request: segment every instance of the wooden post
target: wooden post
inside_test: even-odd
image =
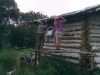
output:
[[[37,64],[37,54],[38,56],[37,51],[35,51],[35,55],[34,66],[38,65]]]
[[[38,47],[38,33],[36,31],[36,44],[35,48],[37,51]],[[37,63],[37,58],[38,54],[36,50],[35,52],[35,56],[34,65],[35,67]]]
[[[90,45],[90,41],[91,40],[89,35],[90,33],[89,32],[90,32],[90,25],[88,20],[88,18],[86,18],[84,19],[84,22],[82,27],[82,44],[81,44],[81,51],[85,52],[86,54],[83,53],[80,54],[81,57],[81,59],[80,59],[80,66],[83,68],[84,71],[87,71],[87,69],[90,69],[91,68],[91,63],[93,62],[93,57],[91,57],[91,54],[92,52],[91,52],[91,48],[93,47]],[[89,54],[87,55],[87,53]],[[89,53],[88,52],[89,52]],[[88,56],[88,57],[87,57]]]

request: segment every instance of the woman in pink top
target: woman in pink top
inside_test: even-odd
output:
[[[55,39],[56,37],[55,45],[57,50],[60,50],[61,43],[61,39],[63,35],[63,28],[62,24],[67,21],[65,20],[67,19],[65,19],[62,17],[55,17],[54,19],[55,31]]]

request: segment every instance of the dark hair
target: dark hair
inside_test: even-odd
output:
[[[45,26],[46,24],[46,23],[43,19],[43,21],[41,21]]]
[[[62,20],[62,18],[59,18],[59,20]]]

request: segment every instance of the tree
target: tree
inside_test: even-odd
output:
[[[12,22],[14,22],[18,19],[19,11],[18,7],[17,6],[17,2],[16,4],[15,0],[0,0],[0,43],[1,45],[2,41],[7,41],[7,39],[5,38],[7,38],[10,31],[9,26]]]
[[[27,22],[39,19],[46,17],[48,17],[40,12],[32,12],[34,11],[26,12],[27,13],[20,12],[20,11],[17,6],[17,2],[16,4],[15,0],[0,0],[0,42],[4,41],[7,42],[11,43],[13,45],[20,45],[15,42],[19,42],[21,41],[25,42],[25,40],[26,38],[32,41],[33,40],[35,40],[35,37],[37,26],[32,25],[28,25]]]

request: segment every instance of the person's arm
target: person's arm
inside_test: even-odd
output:
[[[60,18],[61,18],[63,23],[68,21],[61,16]]]
[[[38,23],[43,24],[42,21],[38,20]]]
[[[47,20],[45,20],[45,28],[47,28]]]

